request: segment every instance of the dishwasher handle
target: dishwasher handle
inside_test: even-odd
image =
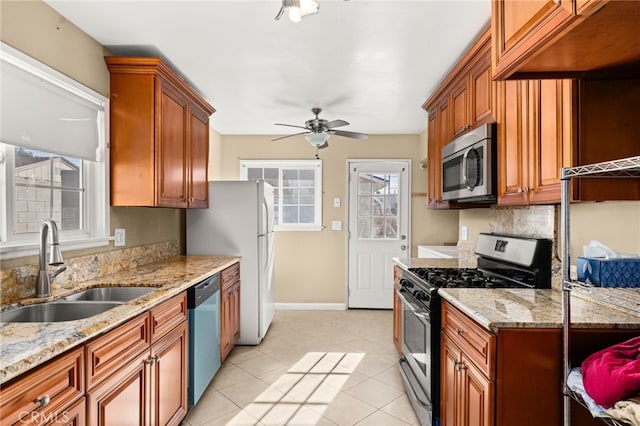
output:
[[[217,292],[220,288],[220,276],[218,272],[210,277],[189,288],[187,291],[187,307],[191,309],[195,308]]]

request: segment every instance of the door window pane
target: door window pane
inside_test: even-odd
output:
[[[358,213],[358,239],[398,239],[398,226],[399,208],[398,203],[399,181],[399,174],[358,173]]]

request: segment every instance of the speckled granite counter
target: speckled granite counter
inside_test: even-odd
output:
[[[493,331],[503,328],[562,328],[562,291],[553,290],[511,289],[470,289],[440,289],[439,294],[446,300],[486,328]],[[615,328],[640,329],[640,309],[634,313],[602,304],[579,294],[572,294],[571,309],[572,327],[579,328]],[[636,302],[640,307],[640,291],[627,293],[626,297],[637,297]],[[600,289],[593,289],[593,295]]]
[[[412,268],[425,268],[429,267],[446,268],[458,268],[464,266],[460,266],[459,259],[455,258],[448,259],[442,258],[393,258],[393,260],[396,264],[405,269]]]
[[[148,310],[154,306],[176,295],[209,276],[239,261],[239,256],[177,256],[163,261],[101,277],[54,290],[53,296],[48,299],[25,299],[20,302],[21,306],[59,298],[89,288],[104,286],[144,286],[157,287],[157,290],[95,316],[80,320],[54,323],[0,323],[0,384],[5,382],[52,358],[105,332]],[[17,306],[3,306],[3,310]]]

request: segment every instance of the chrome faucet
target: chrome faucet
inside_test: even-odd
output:
[[[56,223],[53,219],[46,219],[41,226],[40,231],[39,270],[36,285],[36,297],[47,297],[51,296],[51,290],[50,283],[55,277],[66,269],[58,240],[58,231]],[[47,234],[50,233],[49,261],[46,260],[47,255],[46,244]],[[58,266],[50,275],[47,271],[47,265]]]

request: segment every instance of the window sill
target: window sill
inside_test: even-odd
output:
[[[321,231],[325,228],[323,226],[319,226],[300,228],[293,228],[287,227],[281,228],[283,227],[274,226],[274,228],[273,228],[275,232],[282,232],[280,231],[288,232],[294,231],[305,232],[310,232]]]
[[[39,243],[27,243],[17,244],[5,243],[0,245],[0,257],[4,260],[37,255],[39,254]],[[98,247],[107,246],[109,243],[109,237],[100,237],[98,238],[90,238],[73,240],[61,241],[60,246],[63,252],[71,250],[77,250]]]

